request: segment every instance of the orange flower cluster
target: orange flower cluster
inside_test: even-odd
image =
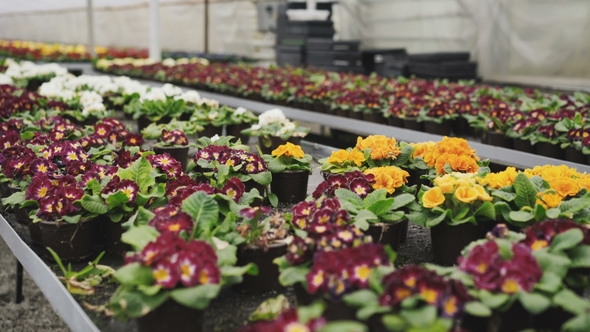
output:
[[[348,161],[352,162],[359,168],[365,160],[364,153],[356,149],[352,149],[351,151],[340,149],[342,150],[334,151],[328,159],[327,162],[333,164],[343,164]]]
[[[388,194],[393,194],[395,190],[403,185],[408,182],[409,173],[401,168],[394,166],[387,166],[385,167],[378,167],[365,170],[364,174],[368,175],[369,174],[375,175],[374,176],[375,183],[373,185],[373,189],[377,190],[383,188],[385,188]]]
[[[484,178],[478,178],[478,182],[482,185],[486,185],[493,189],[500,189],[500,188],[513,185],[515,178],[518,173],[515,167],[507,167],[506,170],[500,172],[487,174]]]
[[[556,166],[550,165],[546,165],[542,166],[536,166],[532,169],[526,169],[524,172],[528,177],[539,176],[544,179],[560,198],[563,199],[569,196],[576,196],[579,191],[584,188],[590,189],[590,176],[580,173],[575,168],[570,168],[565,165]],[[542,199],[548,206],[552,205],[546,202],[547,198],[552,202],[557,201],[546,194],[544,194]]]
[[[444,166],[448,164],[453,171],[458,171],[468,173],[478,172],[479,167],[478,163],[479,160],[474,149],[471,148],[466,140],[461,138],[455,138],[445,137],[440,141],[435,143],[431,142],[412,144],[414,147],[413,158],[421,157],[428,166],[436,169],[437,174],[445,174]]]
[[[388,137],[383,135],[371,135],[366,138],[358,137],[357,142],[355,148],[362,151],[369,149],[371,154],[371,160],[378,160],[389,159],[394,160],[398,157],[401,152],[398,146],[395,138]]]
[[[283,156],[292,157],[299,159],[304,158],[305,154],[301,147],[298,145],[293,144],[289,142],[285,144],[281,145],[274,150],[272,152],[272,156],[279,157]]]
[[[454,172],[434,179],[434,186],[423,194],[422,199],[422,205],[426,208],[433,208],[442,204],[447,200],[446,194],[452,195],[454,197],[460,202],[469,204],[476,201],[492,201],[492,197],[488,193],[482,185],[478,184],[476,180],[477,174],[473,173],[462,173]]]

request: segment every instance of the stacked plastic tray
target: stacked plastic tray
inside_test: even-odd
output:
[[[364,73],[362,54],[360,51],[360,41],[334,41],[330,39],[316,38],[309,38],[306,43],[305,51],[306,57],[306,63],[310,66],[316,68],[320,68],[332,71],[343,72]]]
[[[442,78],[451,80],[470,79],[477,79],[477,63],[469,61],[470,55],[468,52],[458,52],[454,53],[438,53],[416,54],[409,55],[407,59],[407,68],[408,74],[423,78]]]

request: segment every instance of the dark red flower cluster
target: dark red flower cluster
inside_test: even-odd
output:
[[[28,147],[20,145],[16,145],[9,148],[2,150],[2,171],[7,178],[15,179],[19,180],[32,174],[31,164],[36,157],[35,153]]]
[[[350,217],[347,211],[341,208],[338,198],[335,197],[331,198],[326,198],[316,201],[303,201],[293,206],[292,209],[293,218],[292,220],[295,225],[302,229],[307,229],[316,225],[323,225],[329,223],[341,225],[348,223]]]
[[[32,111],[40,106],[38,101],[39,95],[33,92],[30,92],[26,90],[20,90],[8,85],[0,85],[0,118],[8,118],[15,113],[25,111]]]
[[[311,270],[307,275],[308,292],[311,294],[318,292],[327,293],[333,298],[337,299],[346,293],[356,290],[367,288],[369,279],[372,269],[381,266],[388,266],[391,264],[385,251],[381,244],[367,243],[355,247],[343,249],[335,251],[319,251],[314,254],[313,259],[313,264]]]
[[[80,139],[82,145],[86,148],[103,146],[109,143],[113,145],[120,143],[125,146],[141,146],[144,142],[143,136],[139,134],[133,134],[129,132],[121,121],[113,118],[107,118],[99,121],[94,127],[94,133]]]
[[[362,172],[358,171],[353,171],[351,172],[347,172],[343,174],[327,174],[324,181],[318,185],[312,194],[313,197],[317,199],[324,195],[328,197],[334,197],[335,191],[340,188],[351,190],[362,198],[364,198],[374,190],[372,186],[375,182],[373,173],[366,175]]]
[[[177,234],[183,231],[190,232],[193,227],[193,220],[188,214],[180,210],[180,206],[168,205],[154,210],[155,216],[150,220],[149,225],[153,227],[161,233],[169,232]]]
[[[297,331],[314,332],[320,331],[326,324],[326,320],[322,317],[310,320],[305,324],[300,322],[297,311],[294,307],[283,312],[273,321],[259,321],[248,325],[240,329],[239,332],[295,332]]]
[[[115,153],[114,165],[119,167],[122,168],[128,168],[130,165],[141,157],[140,153],[131,154],[131,151],[123,149],[121,149]]]
[[[186,135],[183,131],[177,129],[175,130],[168,131],[164,129],[159,140],[164,143],[168,145],[181,146],[187,146],[188,144],[188,139]]]
[[[459,269],[471,275],[477,288],[487,290],[493,292],[501,292],[509,294],[513,294],[521,290],[529,293],[541,278],[543,273],[538,263],[532,254],[531,249],[524,244],[518,243],[512,245],[512,258],[508,260],[503,258],[500,254],[498,245],[496,241],[487,241],[489,242],[475,246],[466,257],[459,257]]]
[[[289,244],[286,256],[291,265],[297,265],[309,261],[313,256],[316,251],[333,251],[342,249],[355,247],[364,244],[372,242],[371,237],[366,235],[356,227],[348,225],[324,224],[320,225],[319,224],[307,229],[308,235],[305,239],[300,237],[296,236],[293,241]]]
[[[385,276],[382,281],[384,286],[384,290],[379,299],[380,304],[384,306],[398,306],[403,300],[411,297],[418,296],[425,304],[436,306],[439,310],[439,314],[444,317],[457,318],[460,316],[466,303],[472,299],[467,290],[462,283],[454,279],[446,280],[435,272],[420,266],[409,265],[401,268]]]
[[[101,194],[109,196],[115,194],[120,193],[124,194],[127,198],[129,203],[135,202],[139,189],[138,185],[134,181],[130,180],[121,180],[118,176],[114,176],[106,185],[101,192]]]
[[[39,174],[32,178],[31,184],[26,188],[26,199],[35,200],[39,203],[39,209],[37,216],[47,221],[55,221],[81,209],[76,205],[76,201],[81,199],[84,195],[84,190],[78,186],[76,180],[72,175],[68,175],[56,177],[45,174]]]
[[[186,185],[180,181],[173,184],[174,188],[168,188],[167,191],[171,189],[168,194],[169,200],[169,205],[180,206],[184,200],[194,193],[201,191],[209,195],[222,194],[226,195],[236,202],[240,200],[245,192],[245,186],[239,178],[235,177],[228,180],[220,190],[207,183],[188,183],[188,180]]]
[[[238,149],[233,149],[227,146],[211,145],[198,151],[194,157],[195,164],[200,160],[205,160],[211,162],[215,161],[222,164],[233,167],[231,168],[236,171],[246,174],[255,174],[267,171],[267,165],[261,157],[255,154]]]
[[[176,178],[182,175],[182,164],[174,158],[168,153],[164,153],[162,154],[154,154],[146,156],[146,158],[150,163],[154,167],[162,171],[169,178]]]
[[[574,228],[580,229],[584,235],[583,244],[590,245],[590,233],[588,229],[578,224],[571,220],[564,219],[560,220],[548,220],[540,223],[536,223],[528,227],[524,231],[526,238],[520,242],[523,243],[534,251],[550,246],[555,236]]]
[[[176,235],[172,232],[166,232],[158,236],[155,242],[151,242],[139,253],[126,257],[126,264],[137,262],[152,269],[155,285],[160,285],[164,288],[169,289],[175,288],[179,282],[186,287],[191,287],[199,285],[218,284],[221,279],[221,274],[217,264],[217,257],[215,251],[210,245],[203,241],[193,241],[187,242]]]

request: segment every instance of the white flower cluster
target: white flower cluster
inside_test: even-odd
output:
[[[307,133],[297,131],[297,125],[295,122],[291,122],[280,109],[271,109],[259,115],[258,120],[259,120],[258,124],[252,125],[251,129],[255,130],[259,130],[263,127],[275,124],[280,124],[280,129],[273,135],[280,136],[290,134],[294,136],[299,136],[304,137]]]
[[[7,75],[0,73],[0,84],[8,84],[12,85],[13,83],[13,81],[11,77]]]
[[[197,91],[191,90],[184,92],[181,94],[174,97],[175,100],[181,99],[188,103],[192,103],[197,104],[201,103],[201,99],[200,95]]]
[[[58,65],[59,64],[53,63],[43,64],[39,65],[29,61],[25,61],[17,62],[11,59],[6,59],[7,69],[5,74],[13,79],[31,78],[39,76],[46,76],[51,74],[55,74],[55,76],[64,76],[68,75],[67,69]]]
[[[149,65],[156,63],[156,61],[148,59],[122,58],[118,58],[111,60],[105,59],[101,59],[97,61],[96,66],[103,69],[107,68],[112,65],[126,65],[130,64],[136,67],[139,67]],[[177,65],[187,64],[192,63],[199,63],[203,65],[208,65],[209,63],[208,59],[194,57],[192,58],[180,58],[175,60],[171,58],[164,59],[161,63],[165,66],[170,67]]]

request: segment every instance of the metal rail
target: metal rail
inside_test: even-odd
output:
[[[66,289],[52,271],[27,244],[23,241],[2,215],[0,215],[0,234],[18,260],[29,274],[48,300],[72,331],[79,332],[98,332],[100,331],[91,320],[77,302]]]

